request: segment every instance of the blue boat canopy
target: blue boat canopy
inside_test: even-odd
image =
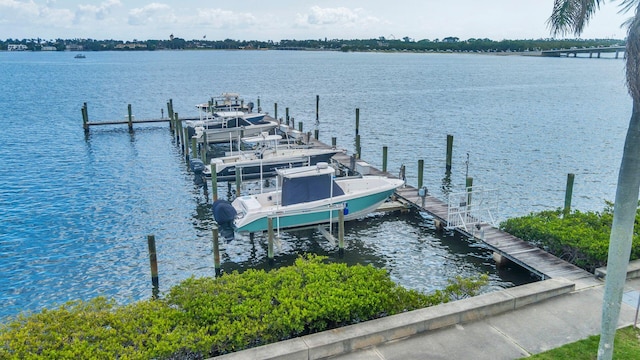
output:
[[[283,206],[320,200],[341,195],[344,195],[344,191],[337,185],[333,179],[333,171],[305,171],[306,176],[299,172],[296,172],[289,176],[282,174],[282,204]]]

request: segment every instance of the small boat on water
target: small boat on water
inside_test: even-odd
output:
[[[78,54],[73,57],[77,59],[83,59],[87,57],[83,54]]]
[[[335,178],[335,170],[326,163],[319,163],[313,166],[277,170],[278,178],[276,190],[259,194],[238,197],[230,204],[237,214],[232,222],[233,229],[240,233],[262,232],[268,230],[268,218],[273,218],[273,228],[285,229],[338,221],[340,211],[343,211],[345,221],[356,219],[376,210],[396,189],[404,184],[403,180],[378,176],[370,176]]]
[[[298,167],[312,165],[322,162],[328,163],[335,154],[346,150],[331,148],[315,148],[307,146],[299,146],[286,143],[282,144],[282,135],[272,135],[264,132],[257,136],[241,138],[241,143],[245,146],[251,146],[251,150],[241,151],[225,156],[212,159],[210,164],[206,165],[203,173],[205,177],[211,177],[211,165],[215,165],[217,181],[235,181],[237,171],[241,174],[242,180],[263,178],[276,176],[276,169]]]

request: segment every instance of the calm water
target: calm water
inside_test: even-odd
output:
[[[444,198],[444,188],[462,189],[467,168],[476,185],[500,190],[500,219],[563,206],[566,173],[576,173],[573,206],[582,210],[602,210],[605,200],[612,200],[631,103],[624,87],[624,61],[611,59],[561,59],[509,56],[252,51],[88,53],[86,59],[74,59],[72,53],[0,53],[0,127],[0,318],[72,300],[104,295],[125,303],[151,296],[146,235],[156,234],[161,292],[189,276],[213,276],[211,233],[212,220],[207,200],[196,186],[165,125],[139,125],[131,135],[124,126],[93,128],[88,136],[83,133],[80,108],[87,101],[91,120],[124,119],[129,102],[137,118],[159,117],[170,98],[181,117],[196,113],[193,106],[225,91],[237,91],[273,115],[274,103],[278,103],[278,116],[284,116],[285,109],[308,130],[314,129],[316,95],[320,96],[320,139],[328,142],[335,135],[338,145],[354,151],[355,109],[359,108],[363,158],[381,168],[382,146],[389,146],[389,170],[394,172],[405,163],[409,184],[417,185],[417,160],[425,160],[425,182],[431,193]],[[427,292],[445,286],[447,277],[489,272],[494,287],[506,287],[532,280],[519,269],[495,269],[490,253],[475,243],[453,236],[439,237],[427,216],[416,214],[371,217],[346,225],[346,258],[337,260],[336,250],[312,231],[285,234],[276,255],[277,265],[289,264],[302,252],[326,254],[334,261],[371,264],[388,269],[395,282]],[[252,267],[267,268],[264,237],[222,245],[223,271],[228,272]],[[446,135],[454,135],[453,172],[449,182],[443,181]]]

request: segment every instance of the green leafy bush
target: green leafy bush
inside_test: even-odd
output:
[[[37,314],[19,316],[0,328],[0,358],[30,359],[35,358],[57,358],[61,359],[94,358],[100,359],[201,358],[235,351],[327,329],[437,304],[462,297],[475,295],[488,280],[486,275],[473,279],[454,278],[446,288],[428,295],[402,288],[391,281],[386,271],[369,266],[347,266],[343,264],[325,264],[322,257],[310,256],[296,260],[295,265],[266,272],[261,270],[249,270],[241,274],[236,272],[217,278],[191,278],[172,288],[164,299],[143,301],[125,306],[119,306],[103,298],[68,303],[55,310],[45,310]]]
[[[502,222],[500,226],[502,230],[542,248],[551,253],[588,271],[593,272],[597,268],[605,265],[607,260],[610,233],[613,216],[613,210],[610,202],[603,212],[585,212],[575,211],[564,217],[561,210],[549,210],[530,214],[526,216],[510,219]],[[631,259],[638,259],[640,255],[640,238],[634,233]],[[636,229],[640,229],[640,212],[636,212]]]

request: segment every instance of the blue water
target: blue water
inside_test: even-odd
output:
[[[314,130],[316,94],[320,96],[320,139],[329,142],[336,136],[338,145],[354,151],[355,109],[359,108],[362,157],[376,167],[382,167],[382,146],[389,146],[389,170],[395,172],[405,163],[409,184],[417,185],[417,161],[425,160],[425,183],[433,195],[444,197],[449,188],[462,189],[467,172],[476,185],[500,191],[498,220],[563,206],[566,173],[576,173],[573,207],[583,210],[602,210],[605,200],[612,200],[631,103],[624,87],[624,61],[612,59],[580,59],[448,54],[398,54],[264,51],[179,51],[171,52],[89,52],[86,59],[74,59],[72,53],[0,52],[0,208],[0,318],[56,305],[69,300],[105,295],[124,303],[151,296],[147,236],[156,235],[161,292],[189,276],[213,276],[211,217],[207,199],[187,168],[166,124],[140,125],[130,134],[125,125],[92,128],[87,136],[82,129],[81,107],[86,101],[91,121],[124,119],[130,103],[136,118],[155,118],[167,114],[166,103],[170,98],[181,117],[197,114],[193,106],[225,91],[237,91],[273,115],[276,102],[280,118],[288,107],[296,122],[303,121],[305,130]],[[276,266],[289,264],[302,252],[326,254],[333,261],[370,264],[388,269],[393,279],[404,286],[425,291],[441,288],[450,276],[489,272],[494,287],[507,287],[531,280],[518,269],[496,269],[487,250],[463,238],[437,235],[428,216],[413,214],[370,217],[347,225],[345,258],[337,259],[337,250],[313,231],[285,233],[276,254]],[[266,240],[260,237],[222,245],[223,272],[266,267]],[[444,177],[446,134],[454,135],[453,172],[449,180]]]

